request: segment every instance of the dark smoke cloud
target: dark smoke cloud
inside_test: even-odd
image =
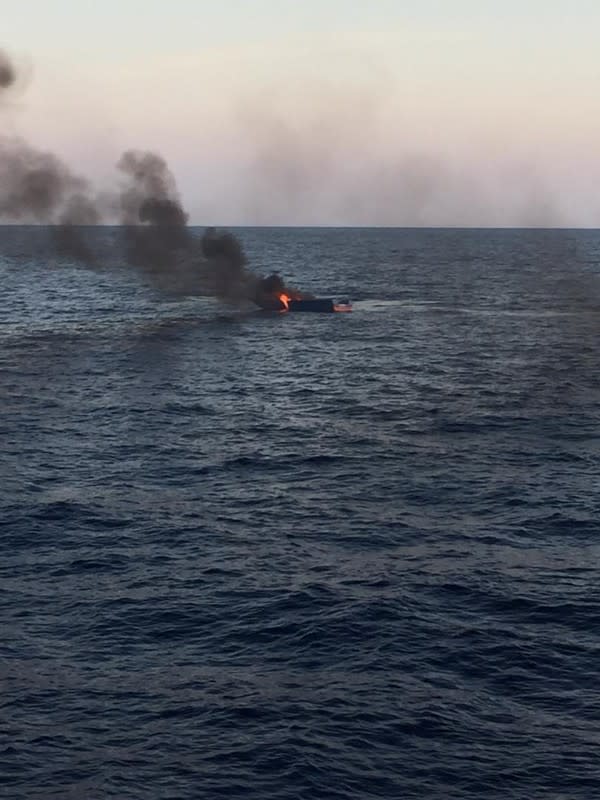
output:
[[[120,221],[124,228],[126,259],[133,265],[160,269],[167,267],[180,252],[190,250],[192,241],[186,225],[188,218],[180,202],[174,178],[163,158],[151,152],[126,151],[116,165],[126,179],[119,196]]]
[[[54,154],[35,149],[21,139],[0,138],[0,218],[14,222],[59,225],[55,233],[56,247],[60,254],[69,255],[85,263],[94,263],[95,257],[75,226],[97,224],[100,218],[90,185],[85,179],[75,174]]]
[[[0,110],[8,105],[10,101],[20,94],[25,88],[29,82],[30,74],[30,68],[27,62],[21,61],[17,64],[10,54],[0,48]]]
[[[75,175],[53,154],[36,150],[20,139],[2,139],[0,143],[0,215],[16,221],[55,223],[63,210],[68,207],[75,195],[79,195],[86,192],[88,188],[85,180]]]
[[[4,90],[12,86],[16,80],[16,71],[12,63],[6,53],[2,50],[0,50],[0,90]]]
[[[216,296],[230,302],[252,301],[266,308],[279,308],[278,294],[285,291],[293,297],[299,294],[287,289],[278,276],[262,279],[247,268],[247,260],[239,241],[230,233],[218,233],[211,228],[201,240],[187,227],[188,217],[181,203],[175,180],[164,159],[155,153],[135,150],[125,152],[116,165],[122,181],[106,204],[86,179],[76,174],[56,155],[33,147],[20,138],[0,137],[0,218],[13,222],[51,225],[55,252],[79,263],[99,267],[102,261],[84,236],[86,227],[97,225],[105,220],[105,205],[116,215],[122,225],[124,260],[152,278],[157,286],[170,292]],[[0,98],[18,82],[19,75],[14,63],[4,51],[0,50]]]
[[[156,153],[130,150],[124,153],[116,166],[124,179],[119,192],[117,203],[123,229],[125,257],[130,264],[143,270],[162,288],[172,293],[192,294],[214,296],[232,303],[253,302],[264,308],[280,308],[278,295],[287,290],[281,279],[261,278],[248,269],[247,259],[239,240],[229,232],[219,233],[214,229],[208,229],[202,238],[195,237],[187,226],[188,216],[181,203],[175,180],[164,159]],[[301,296],[299,292],[289,289],[290,296]]]
[[[116,165],[124,178],[117,201],[123,231],[125,256],[128,262],[150,274],[156,283],[170,292],[215,296],[227,301],[239,303],[245,300],[256,300],[260,279],[247,269],[247,260],[240,243],[231,233],[219,233],[210,228],[202,239],[195,237],[187,226],[188,216],[181,203],[175,180],[163,158],[151,152],[126,151]]]
[[[54,154],[35,148],[20,138],[0,136],[0,218],[14,222],[47,224],[57,226],[53,233],[55,247],[60,254],[70,256],[83,263],[95,263],[95,257],[76,226],[97,224],[100,219],[92,189],[88,181],[75,173]],[[20,75],[14,63],[5,51],[0,50],[0,100],[17,85]]]

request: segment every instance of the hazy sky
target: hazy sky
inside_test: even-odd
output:
[[[108,181],[121,150],[130,147],[159,150],[170,162],[193,222],[222,224],[559,225],[600,226],[600,2],[447,0],[223,0],[209,4],[198,0],[22,0],[2,3],[0,44],[17,57],[28,76],[28,87],[3,113],[3,128],[56,151],[99,182]]]

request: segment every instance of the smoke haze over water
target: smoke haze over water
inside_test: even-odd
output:
[[[242,219],[248,224],[344,225],[406,227],[434,226],[483,227],[559,227],[571,224],[568,206],[557,188],[557,179],[540,165],[537,153],[508,156],[508,146],[485,146],[483,137],[470,143],[460,143],[452,129],[437,124],[419,125],[398,107],[401,90],[389,76],[370,93],[368,83],[351,90],[325,81],[281,87],[278,83],[246,100],[237,119],[248,140],[249,164],[246,176]]]
[[[516,83],[512,103],[493,85],[483,105],[475,106],[467,93],[478,76],[449,62],[447,83],[428,83],[407,54],[392,69],[359,42],[350,41],[345,51],[327,46],[308,50],[302,61],[300,45],[281,55],[281,70],[276,75],[254,50],[246,63],[232,51],[149,64],[146,57],[120,73],[117,93],[114,76],[88,93],[81,90],[69,99],[84,142],[90,135],[95,145],[86,152],[70,130],[67,147],[50,114],[45,121],[40,109],[61,76],[57,68],[37,70],[31,108],[21,115],[29,140],[44,150],[46,133],[54,151],[68,154],[69,172],[99,175],[115,166],[120,150],[147,149],[165,153],[179,183],[178,200],[192,224],[259,225],[516,226],[561,226],[597,224],[600,208],[595,196],[594,164],[571,168],[572,152],[561,141],[561,125],[550,124],[552,107],[534,109],[540,130],[536,130]],[[94,217],[83,210],[91,204],[67,201],[56,212],[55,221]],[[109,126],[112,116],[121,130],[112,142],[114,153],[96,146],[104,118]],[[118,200],[96,208],[102,221],[123,223],[124,210]],[[0,76],[9,87],[0,93],[14,98],[16,72],[9,59],[2,57]],[[437,40],[424,43],[423,62],[443,57],[445,44]],[[144,245],[131,238],[126,248],[135,261]],[[130,179],[120,169],[114,183],[125,184]],[[351,82],[347,68],[352,52],[355,56]],[[150,114],[150,104],[164,108],[164,114]],[[199,80],[216,69],[214,83]],[[151,211],[144,224],[148,227],[157,216]],[[194,92],[183,91],[182,84],[194,86]],[[520,124],[521,138],[510,127]],[[135,100],[152,96],[153,104]],[[87,90],[86,77],[83,73],[81,88]]]

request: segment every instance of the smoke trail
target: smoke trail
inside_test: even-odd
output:
[[[278,294],[284,292],[297,298],[301,294],[286,287],[277,275],[262,279],[247,268],[247,260],[239,240],[231,233],[218,233],[210,228],[200,240],[187,228],[188,216],[181,203],[175,180],[164,159],[155,153],[129,149],[116,164],[122,181],[108,203],[116,211],[122,227],[125,261],[151,277],[157,286],[170,292],[214,296],[233,303],[250,301],[265,308],[279,308]],[[85,226],[95,226],[104,220],[99,198],[87,180],[76,174],[54,154],[36,149],[21,139],[0,136],[0,218],[15,222],[51,225],[54,248],[57,253],[87,265],[100,266],[100,260],[84,237]],[[0,101],[17,83],[19,76],[14,63],[4,51],[0,49]]]
[[[164,159],[152,152],[126,151],[116,165],[126,179],[118,199],[124,235],[126,257],[129,263],[150,273],[159,286],[172,292],[213,296],[232,303],[251,301],[264,308],[280,308],[279,294],[286,292],[291,296],[300,297],[300,292],[286,288],[279,276],[262,279],[247,268],[247,259],[239,240],[229,232],[219,233],[213,228],[208,228],[201,239],[194,237],[187,226],[188,216],[181,203],[175,180]]]
[[[127,262],[148,272],[162,288],[176,292],[216,296],[229,301],[239,301],[248,295],[248,284],[253,281],[245,269],[246,258],[239,242],[231,233],[218,234],[212,229],[201,239],[196,238],[187,226],[188,216],[181,203],[175,180],[163,158],[151,152],[126,151],[116,165],[126,180],[121,187],[118,201]]]

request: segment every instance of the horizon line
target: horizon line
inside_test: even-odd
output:
[[[232,224],[218,225],[198,223],[183,226],[189,228],[205,228],[214,227],[221,230],[232,229],[299,229],[330,230],[467,230],[486,231],[509,230],[536,231],[600,231],[600,225],[596,226],[523,226],[499,225],[481,226],[459,225],[340,225],[300,224]],[[0,222],[0,228],[75,228],[79,229],[112,228],[148,228],[152,226],[142,224],[130,225],[115,223],[107,223],[88,225],[66,225],[58,223],[30,223]],[[163,226],[169,228],[175,226]]]

